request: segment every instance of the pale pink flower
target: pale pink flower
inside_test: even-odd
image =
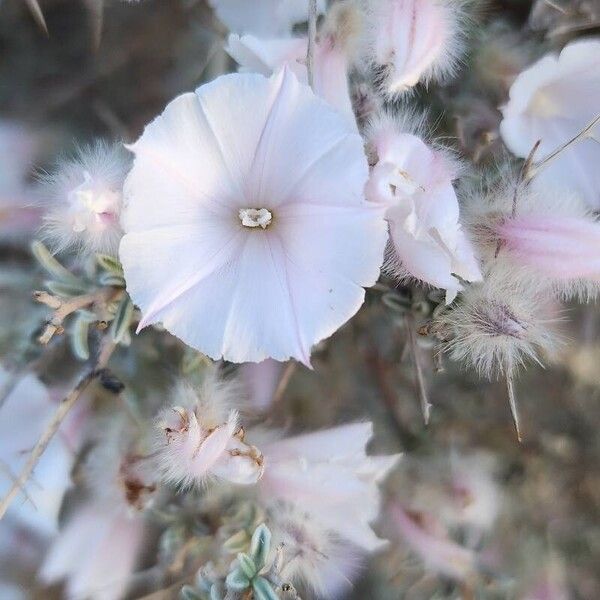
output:
[[[122,200],[122,187],[130,163],[122,145],[98,142],[91,146],[80,148],[74,157],[61,163],[55,171],[40,178],[39,196],[45,208],[43,233],[56,251],[76,249],[91,252],[116,253],[122,232],[119,222]]]
[[[526,158],[537,140],[542,140],[536,158],[542,159],[575,136],[598,115],[600,103],[600,73],[597,56],[600,51],[600,39],[583,39],[568,44],[559,55],[551,54],[545,56],[518,76],[511,87],[509,102],[502,108],[503,116],[500,131],[504,142],[515,155]],[[590,136],[565,150],[535,177],[540,182],[579,193],[592,208],[600,208],[600,172],[597,167],[600,161],[600,145],[597,141],[598,128]],[[591,139],[595,133],[597,139]]]
[[[352,582],[358,574],[360,567],[360,551],[351,544],[334,533],[324,528],[307,513],[300,508],[291,504],[277,502],[270,508],[272,519],[268,522],[273,535],[272,548],[281,548],[281,567],[278,573],[282,580],[296,585],[299,583],[315,592],[318,597],[330,599],[344,597],[351,591]]]
[[[123,598],[133,573],[144,536],[144,520],[140,514],[129,514],[109,504],[92,501],[76,510],[50,548],[40,572],[40,577],[46,584],[54,584],[66,578],[66,597],[70,599],[83,598],[91,600],[119,600]]]
[[[248,392],[248,397],[249,405],[258,411],[264,411],[268,409],[273,401],[273,397],[278,385],[283,368],[282,364],[271,359],[268,359],[260,363],[247,363],[241,366],[241,377]]]
[[[444,151],[430,147],[417,135],[405,132],[407,128],[385,115],[372,125],[367,137],[375,162],[367,187],[367,198],[387,206],[386,218],[389,224],[390,236],[394,251],[390,259],[391,271],[400,278],[410,276],[447,291],[447,302],[451,301],[463,287],[455,275],[467,281],[477,281],[481,279],[480,269],[471,245],[462,229],[459,219],[459,206],[453,183],[458,174],[458,166]]]
[[[163,410],[157,421],[157,434],[155,444],[155,455],[165,479],[174,483],[186,486],[203,483],[212,477],[238,484],[253,484],[262,476],[263,468],[262,456],[258,449],[245,442],[243,430],[239,425],[239,414],[232,406],[240,401],[241,390],[235,380],[220,380],[214,370],[207,375],[198,393],[189,385],[181,383],[174,392],[173,399],[179,406]]]
[[[348,81],[348,75],[360,29],[360,20],[355,10],[350,6],[344,3],[335,5],[328,14],[325,22],[321,29],[315,49],[314,59],[313,88],[316,94],[321,97],[347,117],[350,124],[356,128],[356,122],[353,110]],[[306,64],[308,38],[293,38],[263,39],[250,35],[241,36],[231,33],[226,50],[240,66],[240,72],[255,72],[268,76],[281,67],[288,66],[302,83],[308,83],[308,76]]]
[[[213,7],[218,17],[229,30],[236,33],[251,33],[265,37],[269,36],[290,35],[294,24],[306,21],[308,17],[308,4],[306,0],[209,0],[209,4]],[[326,7],[326,0],[318,0],[318,13],[324,12]]]
[[[278,499],[292,503],[311,515],[325,527],[368,551],[373,551],[385,544],[372,530],[371,524],[379,515],[380,493],[377,484],[383,479],[399,459],[399,455],[383,456],[367,456],[365,448],[372,435],[372,425],[368,423],[357,423],[271,442],[260,446],[264,453],[265,471],[259,485],[260,493],[268,500]]]
[[[364,0],[366,10],[368,26],[367,38],[369,59],[378,71],[382,90],[385,94],[393,96],[411,89],[419,82],[427,83],[433,80],[442,80],[456,71],[463,47],[463,27],[464,15],[461,2],[450,0]]]
[[[427,568],[435,572],[456,580],[464,580],[473,576],[476,570],[476,556],[473,551],[456,543],[449,539],[445,530],[434,517],[423,513],[416,515],[409,514],[400,504],[394,503],[389,510],[392,521],[396,527],[398,533],[412,551],[416,553],[424,562]]]
[[[311,346],[329,336],[355,314],[364,301],[364,286],[372,285],[378,278],[387,230],[381,208],[365,200],[363,194],[368,169],[361,139],[339,114],[318,98],[286,68],[267,79],[260,75],[240,74],[227,75],[173,100],[133,146],[135,164],[127,180],[123,225],[126,232],[119,249],[129,293],[144,315],[138,329],[159,322],[189,345],[216,359],[222,357],[233,362],[297,359],[309,365]]]

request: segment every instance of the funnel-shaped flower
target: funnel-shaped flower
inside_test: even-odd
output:
[[[390,226],[390,234],[394,249],[394,255],[391,261],[391,270],[398,276],[411,276],[430,284],[447,290],[447,298],[450,302],[462,286],[454,274],[467,281],[481,280],[481,274],[470,243],[464,233],[459,220],[459,206],[453,184],[458,172],[456,165],[443,151],[431,148],[416,135],[406,132],[390,118],[385,116],[371,127],[369,140],[376,159],[367,188],[367,197],[371,200],[380,202],[388,206],[386,216]]]
[[[559,55],[548,54],[519,75],[511,87],[509,101],[502,109],[504,117],[500,127],[501,135],[509,149],[518,156],[526,158],[537,140],[541,140],[537,159],[543,158],[581,132],[600,113],[600,70],[598,66],[598,56],[600,52],[600,40],[587,39],[571,43],[565,47]],[[584,139],[563,151],[559,156],[540,172],[536,179],[552,186],[578,192],[591,208],[600,208],[600,171],[597,167],[600,161],[600,145],[597,141],[598,127],[592,133],[597,139]]]
[[[364,299],[364,286],[372,285],[378,277],[386,235],[382,210],[362,197],[368,169],[361,139],[345,120],[286,69],[267,79],[260,75],[231,74],[173,100],[130,149],[135,153],[135,164],[127,180],[123,225],[126,232],[120,250],[128,290],[144,315],[139,328],[159,322],[185,342],[214,358],[222,357],[233,362],[258,362],[269,357],[283,361],[292,356],[309,365],[311,346],[330,335],[356,313]]]
[[[372,425],[358,423],[298,436],[262,445],[265,459],[265,472],[260,484],[261,492],[270,500],[279,499],[293,503],[316,518],[322,525],[368,551],[373,551],[385,542],[376,536],[370,526],[379,514],[380,494],[377,484],[382,480],[397,461],[400,456],[367,456],[365,448],[372,434]]]

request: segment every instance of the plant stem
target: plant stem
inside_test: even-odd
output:
[[[308,0],[308,41],[306,62],[308,78],[308,83],[312,89],[314,86],[314,52],[316,43],[317,27],[317,0]]]

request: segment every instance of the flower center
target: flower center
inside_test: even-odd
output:
[[[266,229],[271,224],[273,217],[272,213],[268,209],[262,208],[258,209],[252,208],[244,208],[239,210],[239,217],[241,222],[244,227],[253,228],[261,227],[262,229]]]

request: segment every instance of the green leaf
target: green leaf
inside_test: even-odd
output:
[[[100,276],[98,280],[101,285],[104,286],[120,287],[125,288],[126,284],[125,280],[122,276],[109,273],[105,273]]]
[[[118,259],[112,256],[104,254],[97,254],[96,259],[99,266],[110,273],[119,276],[123,276],[123,269],[121,264]]]
[[[259,576],[254,579],[252,584],[254,595],[254,600],[279,600],[278,596],[269,582],[263,577]]]
[[[80,282],[80,284],[72,284],[54,280],[45,282],[45,286],[53,295],[65,298],[76,297],[89,292],[89,287],[86,286],[84,282]]]
[[[125,294],[120,303],[117,309],[117,311],[111,325],[111,333],[113,340],[117,343],[121,342],[125,340],[130,326],[134,308],[129,296]]]
[[[85,314],[78,314],[73,322],[71,334],[71,345],[74,355],[79,359],[84,361],[89,359],[90,354],[88,340],[90,321]]]
[[[270,550],[271,542],[271,533],[267,526],[263,523],[257,527],[252,536],[250,548],[250,555],[256,565],[258,572],[264,567]]]
[[[248,549],[250,541],[250,536],[245,530],[241,530],[226,540],[223,545],[224,549],[233,554],[237,554],[239,552],[245,551]]]
[[[239,553],[237,557],[238,559],[239,567],[248,578],[248,579],[252,579],[256,574],[258,570],[254,561],[248,554],[244,553]]]
[[[179,596],[181,600],[204,600],[205,597],[200,594],[191,586],[186,585],[181,588]]]
[[[210,593],[210,600],[223,600],[223,596],[219,585],[215,583],[211,586]]]
[[[226,584],[229,589],[233,591],[243,591],[247,589],[250,584],[250,580],[238,567],[228,574],[226,580]]]
[[[34,256],[42,267],[54,278],[63,282],[68,282],[74,285],[83,284],[80,280],[61,264],[58,261],[50,252],[42,242],[35,240],[31,245],[31,249]]]

